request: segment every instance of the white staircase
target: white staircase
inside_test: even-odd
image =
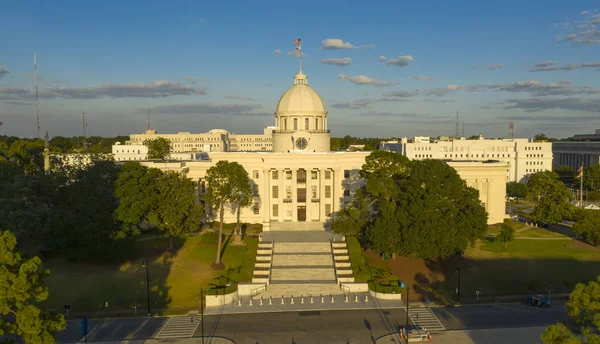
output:
[[[445,327],[441,323],[432,311],[427,307],[409,307],[409,315],[412,322],[417,325],[424,327],[427,331],[432,332],[437,332],[444,331]]]
[[[350,282],[355,282],[352,271],[350,259],[347,247],[347,243],[344,241],[333,241],[331,245],[333,251],[336,274],[336,279],[338,284]]]
[[[270,231],[293,231],[291,232],[300,231],[324,231],[324,224],[321,222],[271,222],[270,227]]]
[[[200,324],[201,318],[200,316],[173,316],[168,320],[155,337],[155,338],[160,339],[183,338],[188,338],[192,337],[198,326]]]
[[[308,232],[303,232],[300,240],[297,232],[286,237],[278,237],[273,243],[270,264],[270,272],[266,291],[253,297],[267,299],[271,297],[276,298],[296,296],[304,296],[335,295],[342,294],[337,279],[332,250],[331,241],[323,239],[323,233],[312,235]],[[266,262],[266,257],[260,262]],[[288,237],[292,241],[285,241]],[[259,262],[257,257],[257,267]]]
[[[273,241],[263,241],[258,243],[257,255],[252,280],[253,283],[263,283],[268,284],[271,273],[272,260],[273,252]]]

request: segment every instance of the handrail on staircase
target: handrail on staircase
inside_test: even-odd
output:
[[[261,286],[256,288],[251,291],[250,296],[251,298],[265,291],[266,291],[266,286],[264,285]]]
[[[340,283],[340,288],[344,293],[348,293],[350,292],[350,288],[349,287],[344,285]]]

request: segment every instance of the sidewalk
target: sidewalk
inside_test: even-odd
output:
[[[196,338],[174,339],[157,339],[135,340],[111,341],[106,341],[96,342],[88,341],[87,344],[163,344],[167,343],[172,344],[202,344],[203,342],[201,337],[194,337]],[[226,338],[216,337],[206,337],[204,340],[204,344],[235,344],[234,341]],[[79,342],[83,344],[83,341]]]
[[[508,343],[515,344],[526,344],[541,343],[540,337],[546,327],[531,327],[529,328],[491,329],[477,330],[460,330],[446,331],[434,334],[432,340],[434,343],[453,344],[504,344]],[[390,334],[379,338],[374,342],[377,344],[404,343],[399,341],[397,334]]]
[[[263,299],[262,304],[259,299],[253,299],[250,305],[250,299],[246,297],[241,300],[241,305],[237,301],[219,306],[209,307],[205,307],[204,315],[235,314],[259,313],[274,312],[311,311],[354,310],[377,309],[385,309],[404,308],[405,306],[403,302],[399,300],[386,300],[376,299],[366,293],[357,293],[346,296],[342,295],[327,296],[313,296],[313,303],[310,303],[310,297],[304,297],[304,304],[301,297],[294,297],[294,301],[293,305],[290,297],[284,298],[282,304],[282,298],[272,298],[270,305],[268,299]],[[365,295],[367,298],[365,302]]]

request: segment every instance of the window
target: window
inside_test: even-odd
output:
[[[315,118],[315,128],[313,129],[318,130],[319,125],[319,121],[318,118]]]
[[[306,202],[306,188],[298,188],[297,191],[297,202],[301,202],[302,203]]]
[[[284,130],[287,130],[287,118],[284,118]]]
[[[272,179],[274,180],[278,180],[278,171],[273,171],[272,174]]]
[[[331,187],[330,185],[326,185],[325,188],[325,198],[331,198]]]
[[[278,204],[274,204],[272,207],[273,218],[274,217],[278,217]]]
[[[346,197],[350,196],[350,190],[346,189],[345,191],[344,189],[344,196]]]
[[[259,170],[254,170],[253,173],[254,179],[258,179],[259,177]]]
[[[297,130],[298,124],[297,122],[299,121],[295,118],[293,120],[293,129],[296,130]]]
[[[254,214],[257,214],[255,215],[259,214],[259,208],[256,204],[255,206],[254,204],[253,209]]]
[[[252,188],[253,196],[258,196],[258,185],[254,184],[253,183]]]
[[[349,178],[350,176],[350,170],[344,170],[344,178]]]
[[[316,171],[311,171],[311,179],[316,180],[314,179],[318,179],[318,172]]]
[[[279,194],[278,187],[279,186],[274,185],[276,186],[272,186],[272,198],[278,198],[278,192]]]
[[[292,195],[291,186],[286,186],[286,197],[284,197],[288,199],[292,198]]]
[[[286,178],[287,180],[291,180],[292,178],[292,171],[288,170],[285,171]]]
[[[330,180],[331,178],[331,171],[327,170],[326,172],[325,170],[325,178],[326,180]]]
[[[331,214],[331,204],[326,204],[325,207],[325,214],[326,216],[330,216]]]
[[[308,130],[309,130],[309,119],[307,118],[305,118],[305,125],[304,123],[305,128],[303,129]]]
[[[297,183],[306,183],[306,171],[302,169],[301,169],[297,171]]]
[[[311,186],[311,189],[312,199],[317,199],[318,197],[318,189],[316,185],[312,185],[314,186]]]

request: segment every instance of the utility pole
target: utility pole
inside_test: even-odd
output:
[[[202,340],[202,344],[204,344],[204,295],[202,287],[201,290],[201,330]]]
[[[509,134],[510,138],[514,138],[514,121],[510,121],[509,124]]]
[[[580,208],[582,209],[584,208],[583,205],[583,162],[579,170],[580,182]]]
[[[35,82],[36,102],[36,108],[37,128],[37,135],[38,139],[41,139],[40,128],[41,130],[40,121],[39,98],[38,87],[38,74],[37,69],[36,54],[34,51],[34,62],[35,78]]]
[[[459,126],[460,128],[459,122],[458,111],[457,109],[456,115],[456,119],[455,134],[455,138],[459,138]]]
[[[81,113],[82,119],[83,137],[83,144],[86,148],[87,147],[86,138],[86,130],[87,124],[85,120],[85,112],[83,113]]]
[[[457,298],[457,302],[461,303],[460,302],[460,267],[457,267],[456,271],[458,275],[457,285],[456,290]]]
[[[465,127],[465,122],[463,119],[462,124],[462,137],[465,137],[464,129]]]

